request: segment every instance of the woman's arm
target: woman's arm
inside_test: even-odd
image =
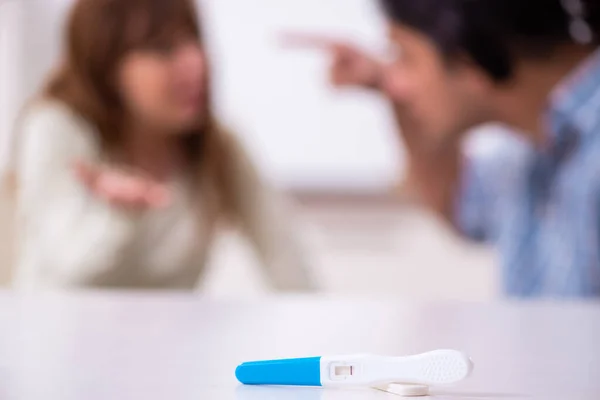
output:
[[[284,198],[266,185],[262,180],[255,166],[240,144],[232,135],[228,134],[225,138],[228,161],[227,186],[234,216],[239,220],[242,229],[254,246],[274,287],[280,290],[295,291],[315,290],[316,286],[310,271],[307,254],[300,242],[300,235],[296,226],[293,222],[291,207],[286,203]]]
[[[39,278],[28,275],[51,276],[53,281],[67,286],[92,284],[102,281],[103,275],[120,266],[124,251],[135,234],[139,213],[112,205],[94,195],[77,176],[75,165],[79,162],[99,162],[100,148],[91,128],[63,105],[52,103],[36,106],[23,121],[19,139],[17,168],[19,227],[22,253],[20,259],[26,259],[27,271],[16,271],[23,280]]]

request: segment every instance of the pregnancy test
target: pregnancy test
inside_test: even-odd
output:
[[[439,350],[417,355],[402,357],[391,357],[372,355],[326,356],[318,357],[245,362],[236,368],[236,377],[242,384],[251,385],[281,385],[339,387],[357,386],[371,387],[394,383],[403,383],[430,386],[456,383],[468,377],[474,367],[471,361],[464,353],[453,350]]]

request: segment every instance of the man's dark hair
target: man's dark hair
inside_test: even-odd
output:
[[[547,56],[560,45],[574,42],[571,32],[571,25],[578,15],[571,15],[561,0],[379,0],[385,12],[393,22],[410,27],[424,34],[435,43],[444,54],[448,56],[463,54],[469,57],[495,80],[501,81],[511,78],[516,58]],[[593,44],[597,44],[600,34],[600,0],[578,0],[584,11],[582,16],[593,34]]]

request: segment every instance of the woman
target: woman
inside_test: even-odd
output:
[[[210,110],[208,66],[194,7],[189,0],[78,0],[72,12],[68,25],[65,62],[51,79],[40,97],[28,108],[20,125],[16,167],[18,222],[20,232],[16,279],[17,285],[33,288],[115,287],[128,288],[192,289],[201,276],[209,247],[219,225],[226,217],[242,227],[256,248],[274,286],[283,290],[301,290],[313,287],[302,259],[271,194],[260,180],[254,167],[238,143],[217,124]]]

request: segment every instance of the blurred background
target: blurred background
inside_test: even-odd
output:
[[[359,91],[337,91],[328,86],[326,76],[328,57],[320,52],[291,50],[281,47],[280,35],[286,31],[317,32],[354,41],[373,49],[384,49],[386,43],[383,19],[372,0],[204,0],[200,2],[213,66],[215,103],[218,115],[239,135],[266,178],[297,201],[299,225],[311,254],[312,263],[321,284],[329,293],[357,296],[392,296],[420,300],[446,299],[483,300],[495,298],[498,293],[494,254],[490,249],[464,242],[439,220],[411,203],[403,183],[403,146],[386,103],[382,98]],[[11,146],[13,124],[21,106],[39,87],[48,71],[57,63],[60,53],[63,23],[72,0],[0,0],[0,164],[5,165]],[[205,293],[217,296],[261,295],[266,290],[252,251],[233,231],[221,235],[211,257],[209,278],[199,288]],[[483,157],[494,152],[504,136],[501,128],[490,126],[473,133],[467,144],[467,150]],[[6,232],[0,242],[9,243]]]

